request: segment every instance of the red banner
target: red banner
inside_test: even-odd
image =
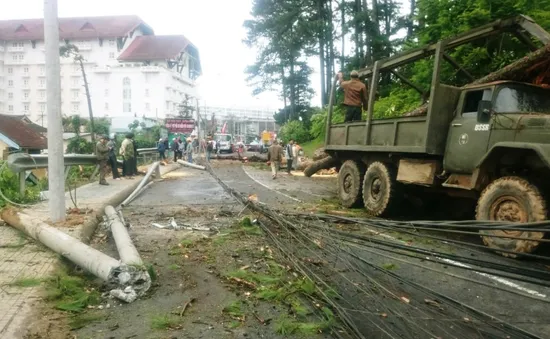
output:
[[[195,126],[195,121],[192,119],[166,119],[166,121],[165,125],[169,132],[174,133],[190,133],[194,130]]]

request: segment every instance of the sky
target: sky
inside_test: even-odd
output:
[[[150,25],[158,35],[177,34],[184,35],[194,43],[199,49],[203,71],[203,75],[197,80],[202,105],[232,107],[245,107],[275,110],[282,108],[282,102],[276,93],[265,93],[258,96],[252,96],[252,88],[247,85],[244,70],[246,66],[252,64],[255,59],[255,51],[248,48],[242,42],[246,34],[243,25],[244,20],[250,18],[252,0],[94,0],[58,0],[59,17],[118,15],[137,15]],[[10,2],[10,6],[4,6],[0,12],[0,20],[32,18],[42,18],[44,0],[19,0]],[[319,82],[319,76],[316,71],[311,78],[314,89]],[[317,96],[311,101],[315,105],[321,101]]]

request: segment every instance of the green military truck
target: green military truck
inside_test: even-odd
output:
[[[337,124],[331,124],[335,85],[331,93],[325,140],[325,151],[339,163],[338,194],[341,204],[346,207],[363,205],[372,216],[387,216],[399,208],[404,190],[420,186],[429,190],[470,197],[477,200],[476,219],[481,220],[495,220],[517,222],[531,222],[545,220],[547,216],[547,204],[544,198],[550,179],[550,89],[526,83],[502,80],[495,81],[471,79],[473,84],[462,87],[455,87],[443,84],[439,77],[443,61],[450,62],[459,72],[469,73],[447,54],[446,50],[483,38],[503,33],[514,34],[535,49],[529,34],[546,45],[550,40],[550,35],[527,17],[521,16],[513,19],[498,21],[453,38],[375,62],[373,66],[359,70],[360,78],[369,80],[369,102],[366,121]],[[415,86],[412,82],[396,71],[396,68],[426,57],[433,57],[434,63],[433,75],[428,102],[410,115],[391,119],[373,119],[374,103],[381,72],[389,72],[408,85]],[[518,252],[529,253],[536,249],[545,234],[541,232],[510,232],[491,230],[481,232],[484,243],[490,247]],[[540,60],[550,60],[550,45],[536,51]],[[505,237],[483,236],[497,234]],[[509,65],[512,70],[518,65]]]

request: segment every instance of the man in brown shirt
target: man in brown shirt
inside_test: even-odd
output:
[[[355,70],[351,72],[351,81],[344,81],[342,72],[338,73],[338,81],[340,86],[344,91],[344,105],[346,108],[345,122],[360,121],[362,114],[362,109],[367,110],[368,99],[367,98],[367,88],[365,84],[359,80],[359,73]]]
[[[283,157],[283,147],[278,144],[277,140],[274,140],[272,146],[269,147],[267,157],[268,163],[269,161],[271,166],[272,172],[272,179],[276,179],[280,163]]]

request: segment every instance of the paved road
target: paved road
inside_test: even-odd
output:
[[[443,258],[440,264],[383,251],[372,246],[351,248],[354,252],[373,265],[380,266],[394,264],[392,272],[408,280],[454,299],[530,332],[542,338],[548,338],[550,331],[547,312],[550,308],[550,288],[485,273],[462,269],[468,264]],[[239,164],[223,164],[219,162],[214,164],[215,171],[221,180],[239,192],[249,195],[255,194],[259,201],[277,208],[292,209],[305,202],[313,202],[325,197],[330,198],[334,197],[335,178],[310,178],[282,175],[278,180],[272,180],[269,172],[243,166]],[[173,173],[173,178],[154,185],[134,203],[141,206],[154,206],[158,204],[232,204],[231,198],[221,189],[213,179],[207,178],[208,173],[187,169]],[[418,242],[414,245],[468,258],[477,258],[512,267],[526,267],[543,270],[547,268],[537,263],[509,259],[483,251],[464,249],[453,245],[429,242]],[[388,288],[398,296],[407,296],[411,301],[411,305],[424,306],[426,295],[394,281]],[[375,238],[393,241],[397,243],[407,243],[395,234],[380,234]],[[388,281],[387,277],[373,271],[371,276],[381,282]],[[445,310],[438,316],[461,316],[458,312]],[[442,337],[469,338],[478,336],[451,334]],[[448,327],[444,333],[454,333]],[[424,333],[418,333],[420,338],[426,337]],[[440,328],[436,319],[435,329]],[[365,233],[371,232],[365,228]]]

